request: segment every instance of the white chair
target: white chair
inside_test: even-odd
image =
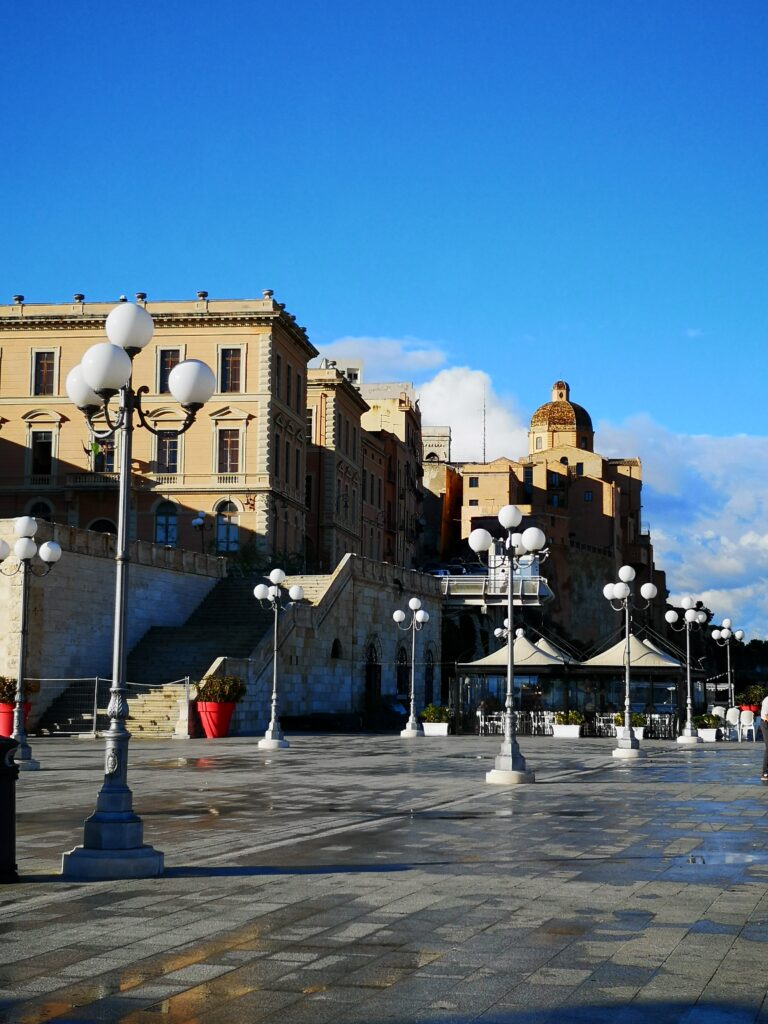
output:
[[[739,726],[740,724],[740,709],[736,707],[728,709],[725,714],[726,728],[726,734],[728,739],[732,739],[734,729],[738,738],[740,741],[741,737]]]
[[[739,730],[739,739],[741,740],[746,732],[748,739],[748,734],[751,729],[753,742],[756,740],[755,719],[754,712],[747,710],[742,710],[740,713]]]

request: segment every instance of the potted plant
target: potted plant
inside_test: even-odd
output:
[[[637,739],[644,739],[644,731],[646,724],[646,716],[640,712],[632,712],[630,716],[630,720],[633,731]],[[617,729],[624,729],[624,714],[618,711],[614,716],[614,723]]]
[[[714,742],[720,738],[718,726],[719,722],[718,718],[712,714],[707,713],[698,715],[693,718],[694,726],[703,742]]]
[[[240,676],[226,675],[203,678],[197,687],[196,706],[206,738],[221,738],[227,736],[235,704],[242,700],[246,693],[246,687]]]
[[[422,722],[423,730],[425,736],[447,736],[451,713],[450,709],[447,706],[437,705],[433,703],[426,706],[423,710],[420,717]]]
[[[761,684],[752,684],[746,690],[744,694],[737,697],[736,702],[741,710],[749,710],[758,715],[762,702],[767,692],[766,687]]]
[[[584,715],[575,709],[570,711],[559,711],[555,713],[555,721],[553,725],[553,735],[556,737],[579,737],[581,734],[582,726],[584,722]]]
[[[0,676],[0,737],[11,737],[13,730],[13,722],[16,696],[17,680],[9,677]],[[31,707],[30,702],[24,702],[25,727],[28,720]]]

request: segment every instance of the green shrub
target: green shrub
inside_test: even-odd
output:
[[[574,710],[569,711],[559,711],[555,713],[555,720],[558,725],[580,725],[584,723],[584,716],[580,711]]]
[[[5,704],[11,704],[15,703],[16,696],[17,680],[4,676],[0,676],[0,703]]]
[[[746,690],[742,703],[754,705],[760,705],[765,697],[768,693],[768,689],[762,684],[751,684]]]
[[[217,703],[238,702],[242,700],[246,693],[246,687],[241,677],[232,675],[218,676],[204,678],[197,686],[197,701]]]
[[[720,723],[718,718],[711,714],[706,713],[697,715],[693,719],[694,728],[717,728]]]
[[[444,723],[450,721],[451,713],[450,709],[446,706],[436,705],[432,703],[426,706],[421,713],[421,718],[424,722],[431,723]]]

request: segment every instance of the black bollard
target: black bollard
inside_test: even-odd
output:
[[[16,858],[15,786],[19,773],[19,769],[13,758],[14,752],[18,746],[17,742],[11,738],[0,737],[0,883],[9,883],[18,882]]]

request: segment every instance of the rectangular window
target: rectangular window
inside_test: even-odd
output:
[[[175,432],[171,431],[161,431],[157,439],[157,472],[163,474],[176,474],[178,471],[178,449],[179,439]]]
[[[282,360],[280,355],[276,353],[275,364],[274,391],[277,398],[281,397]]]
[[[55,352],[51,351],[39,351],[34,353],[34,395],[54,395],[55,358]]]
[[[290,364],[286,364],[286,403],[290,408],[292,405],[292,368]]]
[[[593,492],[590,490],[586,490],[584,493],[584,501],[587,502],[592,502],[593,500]]]
[[[290,455],[291,451],[291,447],[290,443],[287,439],[285,442],[285,459],[284,470],[286,483],[289,483],[291,463]]]
[[[468,480],[468,484],[470,488],[475,488],[479,487],[479,478],[476,476],[470,476]]]
[[[477,499],[470,499],[468,503],[470,507],[478,507],[479,505],[479,500]]]
[[[280,461],[281,457],[281,443],[282,439],[280,434],[275,434],[274,449],[275,454],[274,463],[274,473],[275,479],[279,479],[281,471]]]
[[[550,471],[548,474],[548,483],[550,488],[558,488],[561,484],[561,478],[560,474],[555,471]]]
[[[297,489],[300,487],[301,473],[301,448],[297,446],[295,453],[295,485]]]
[[[311,509],[312,505],[312,475],[307,475],[305,479],[305,505],[307,509]]]
[[[297,411],[300,411],[302,406],[302,375],[298,373],[296,375],[296,407]]]
[[[220,393],[239,393],[241,389],[241,350],[237,348],[225,348],[221,350],[220,359]]]
[[[171,370],[180,362],[180,353],[178,349],[164,349],[159,351],[158,362],[158,394],[169,394],[169,386],[168,381]]]
[[[238,428],[227,428],[218,430],[218,473],[239,473],[239,459],[240,433]]]
[[[50,476],[52,472],[52,460],[53,436],[51,431],[34,431],[31,436],[31,472],[33,476]]]
[[[345,437],[344,448],[345,454],[349,455],[350,449],[350,423],[348,419],[345,419]]]
[[[367,493],[367,489],[368,475],[367,470],[363,467],[362,476],[362,490],[363,500],[366,500]]]
[[[115,470],[115,452],[114,441],[94,441],[92,444],[92,467],[94,472],[99,473],[113,473]]]

